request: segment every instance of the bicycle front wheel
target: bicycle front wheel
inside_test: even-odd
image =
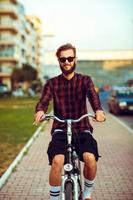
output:
[[[73,186],[72,182],[67,182],[65,186],[65,200],[74,200],[73,195]]]

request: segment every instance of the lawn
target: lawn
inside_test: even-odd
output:
[[[37,128],[37,127],[33,126],[33,118],[34,114],[35,106],[37,102],[38,98],[15,98],[11,97],[13,98],[1,98],[0,101],[0,153],[1,151],[0,160],[0,176],[4,173],[7,168],[15,158],[22,148],[30,138],[33,134]]]

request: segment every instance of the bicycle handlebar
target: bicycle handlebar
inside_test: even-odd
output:
[[[75,119],[67,119],[63,120],[54,115],[46,115],[42,116],[41,121],[53,119],[57,119],[56,120],[63,123],[68,121],[68,120],[75,123],[81,121],[83,118],[88,117],[94,118],[96,117],[92,114],[88,114],[90,113],[86,114],[85,114],[80,117],[81,118]]]

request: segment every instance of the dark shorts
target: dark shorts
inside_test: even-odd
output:
[[[99,156],[97,142],[94,138],[91,133],[87,132],[81,132],[83,133],[79,133],[73,134],[73,136],[72,143],[74,144],[76,152],[79,157],[80,160],[83,161],[83,156],[82,156],[84,152],[88,152],[94,154],[96,161],[98,161]],[[49,144],[47,152],[49,160],[49,163],[51,166],[52,162],[52,161],[55,155],[60,154],[66,155],[67,139],[67,134],[63,132],[56,132],[56,133],[52,135],[52,139]]]

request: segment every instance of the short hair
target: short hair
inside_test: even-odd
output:
[[[56,54],[57,58],[60,56],[60,52],[63,51],[67,50],[72,49],[74,53],[75,58],[76,56],[76,49],[72,44],[68,43],[63,45],[62,45],[57,49]]]

